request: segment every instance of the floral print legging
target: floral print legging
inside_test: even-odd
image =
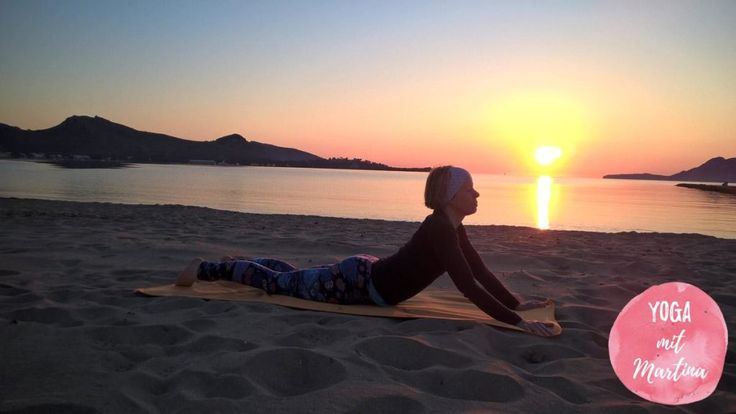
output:
[[[385,305],[375,291],[371,284],[370,274],[371,266],[379,258],[362,254],[348,257],[338,263],[299,269],[283,261],[270,258],[257,258],[249,260],[233,260],[222,262],[201,262],[197,276],[199,280],[210,281],[221,279],[228,280],[260,288],[269,294],[282,294],[315,301],[342,304],[370,304]]]

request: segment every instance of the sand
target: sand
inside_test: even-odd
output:
[[[564,334],[554,338],[543,338],[469,322],[375,318],[297,310],[268,304],[210,301],[188,298],[147,297],[134,293],[134,288],[170,283],[190,258],[200,256],[214,261],[224,255],[273,256],[303,267],[334,262],[354,253],[388,256],[405,243],[420,223],[281,215],[246,214],[183,206],[150,206],[11,199],[0,199],[0,412],[296,412],[363,413],[500,412],[561,413],[736,412],[736,359],[734,349],[736,326],[736,241],[693,234],[613,233],[549,231],[507,226],[468,226],[468,235],[487,264],[512,291],[525,298],[554,298]],[[628,391],[616,378],[608,359],[607,335],[620,309],[635,295],[654,284],[677,280],[692,283],[706,291],[719,303],[731,334],[724,374],[714,395],[700,402],[675,408],[647,402]],[[433,287],[455,289],[446,274]]]

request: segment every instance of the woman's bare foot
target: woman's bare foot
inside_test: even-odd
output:
[[[187,287],[192,285],[196,281],[197,277],[198,270],[200,265],[203,261],[200,257],[192,260],[178,276],[175,285],[180,286]]]

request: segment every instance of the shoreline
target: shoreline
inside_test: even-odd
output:
[[[730,186],[718,185],[698,184],[694,184],[680,183],[675,186],[685,188],[695,189],[703,191],[717,192],[723,194],[736,195],[736,187]]]
[[[387,219],[326,216],[303,214],[275,213],[261,213],[219,209],[213,207],[195,206],[180,204],[162,204],[126,203],[110,201],[83,201],[17,197],[0,196],[0,202],[4,200],[35,201],[39,202],[89,204],[150,207],[176,207],[208,210],[216,212],[257,216],[292,217],[362,221],[372,221],[384,223],[420,224],[423,218],[413,221],[393,220]],[[587,233],[608,235],[623,234],[640,234],[685,236],[689,235],[714,238],[724,240],[736,240],[736,238],[731,238],[693,232],[686,232],[680,233],[674,232],[639,230],[622,230],[600,231],[585,229],[541,229],[529,226],[502,224],[465,224],[465,227],[525,229],[531,231],[544,232]],[[426,214],[430,215],[429,209]]]
[[[301,268],[332,262],[353,254],[391,255],[408,240],[420,223],[287,215],[253,214],[174,205],[135,205],[0,198],[4,234],[0,241],[0,333],[2,340],[0,411],[135,412],[161,411],[298,412],[422,413],[459,411],[601,413],[724,412],[736,405],[734,349],[736,345],[736,241],[695,234],[561,231],[507,226],[467,226],[469,238],[488,267],[519,299],[553,298],[563,334],[554,338],[542,338],[472,322],[440,320],[399,320],[299,310],[274,305],[171,297],[146,297],[134,293],[135,288],[169,284],[193,256],[216,260],[225,255],[276,257]],[[608,333],[620,310],[634,296],[653,285],[673,281],[692,283],[708,293],[720,306],[731,335],[724,373],[714,394],[699,403],[671,407],[648,402],[628,391],[614,375],[608,356]],[[431,287],[457,289],[445,273]]]

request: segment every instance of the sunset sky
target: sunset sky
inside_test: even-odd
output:
[[[396,166],[429,166],[454,163],[480,173],[537,174],[533,152],[542,145],[560,147],[563,156],[543,170],[559,175],[598,176],[608,173],[647,172],[670,174],[694,167],[714,156],[736,157],[736,1],[528,1],[295,1],[291,2],[191,1],[0,1],[0,122],[31,130],[52,127],[71,115],[97,115],[137,129],[164,133],[188,139],[211,140],[235,132],[251,140],[300,149],[325,157],[357,157]]]

